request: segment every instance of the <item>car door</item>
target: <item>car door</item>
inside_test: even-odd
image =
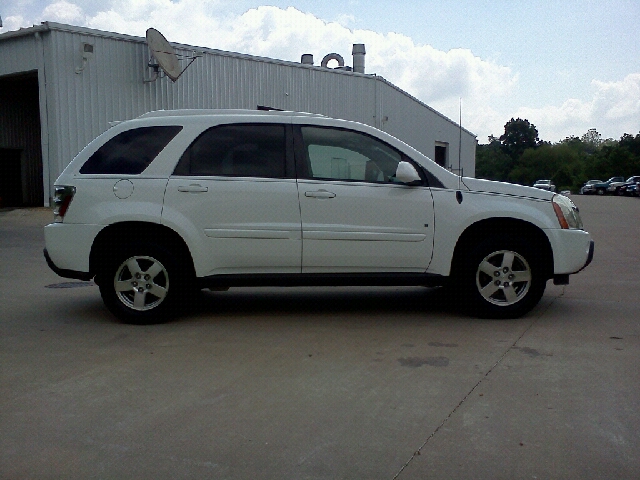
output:
[[[431,193],[427,185],[407,185],[398,182],[395,176],[399,163],[408,160],[403,154],[376,138],[360,132],[337,128],[302,125],[296,129],[296,156],[303,240],[302,273],[364,273],[383,272],[406,273],[425,272],[430,262],[433,244],[434,213]]]
[[[184,232],[183,237],[192,239],[190,247],[194,258],[197,275],[271,273],[301,273],[301,225],[296,181],[294,177],[292,152],[287,154],[287,130],[291,127],[281,124],[233,124],[212,127],[199,136],[183,154],[167,185],[163,213],[165,222]]]

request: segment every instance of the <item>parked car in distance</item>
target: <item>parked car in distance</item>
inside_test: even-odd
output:
[[[637,195],[637,184],[640,183],[640,176],[631,176],[626,180],[624,184],[619,187],[617,191],[618,195],[635,196]]]
[[[533,185],[533,187],[552,192],[555,192],[556,188],[556,187],[552,182],[551,180],[537,180]]]
[[[627,196],[640,196],[640,182],[628,186],[625,192],[626,197]]]
[[[591,194],[595,194],[596,190],[595,189],[595,185],[598,184],[602,183],[602,180],[589,180],[581,187],[580,192],[580,194],[585,194],[583,195]]]
[[[599,183],[594,185],[595,193],[599,195],[603,195],[607,193],[615,193],[616,189],[623,184],[625,181],[624,177],[620,176],[615,176],[604,182]]]
[[[123,321],[136,324],[157,323],[184,313],[190,295],[200,289],[251,286],[393,285],[446,286],[455,301],[479,317],[512,318],[525,314],[540,301],[549,278],[562,285],[591,262],[594,246],[575,205],[565,196],[533,188],[454,175],[397,138],[364,124],[312,114],[239,110],[156,111],[111,127],[81,151],[54,183],[54,222],[45,227],[45,257],[50,267],[63,278],[95,279],[106,307]]]

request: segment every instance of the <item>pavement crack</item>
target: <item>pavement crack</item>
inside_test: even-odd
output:
[[[514,349],[521,340],[556,301],[556,300],[564,295],[565,291],[563,287],[561,294],[553,298],[551,302],[534,317],[531,321],[516,339],[503,353],[498,359],[485,373],[480,379],[451,411],[426,439],[423,443],[412,455],[408,460],[392,478],[392,480],[396,480],[415,458],[415,457],[420,456],[422,451],[430,441],[460,408],[472,394],[503,360],[510,351]]]

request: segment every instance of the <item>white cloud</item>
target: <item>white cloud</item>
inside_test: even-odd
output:
[[[346,14],[340,14],[335,18],[335,22],[343,26],[347,27],[350,25],[354,24],[356,21],[356,17],[352,15]]]
[[[42,17],[48,20],[63,23],[78,23],[84,21],[84,15],[82,9],[77,5],[63,0],[47,5],[42,13]]]
[[[591,100],[568,99],[560,106],[549,106],[537,109],[527,108],[520,108],[515,114],[530,121],[537,126],[541,139],[552,141],[558,141],[570,135],[580,136],[590,128],[596,128],[604,137],[617,139],[624,133],[637,134],[640,130],[640,73],[627,75],[623,80],[612,82],[592,81],[593,95]]]
[[[19,28],[29,26],[25,18],[21,15],[10,15],[12,16],[3,17],[2,20],[3,26],[2,33],[10,31],[18,30]]]
[[[640,118],[640,73],[627,75],[622,81],[616,82],[603,82],[595,80],[591,83],[597,90],[593,103],[594,105],[594,111],[602,115],[609,120],[618,120],[630,117]]]

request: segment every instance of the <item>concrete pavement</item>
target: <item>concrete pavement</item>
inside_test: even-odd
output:
[[[523,319],[503,321],[480,320],[460,315],[436,289],[408,288],[237,289],[206,294],[184,317],[163,325],[138,327],[120,324],[105,310],[96,285],[62,279],[49,270],[42,256],[42,226],[53,218],[47,209],[1,211],[0,219],[0,478],[294,478],[298,479],[603,478],[640,478],[640,327],[638,323],[638,293],[640,289],[640,199],[573,196],[596,243],[595,261],[566,287],[549,284],[541,304]]]

